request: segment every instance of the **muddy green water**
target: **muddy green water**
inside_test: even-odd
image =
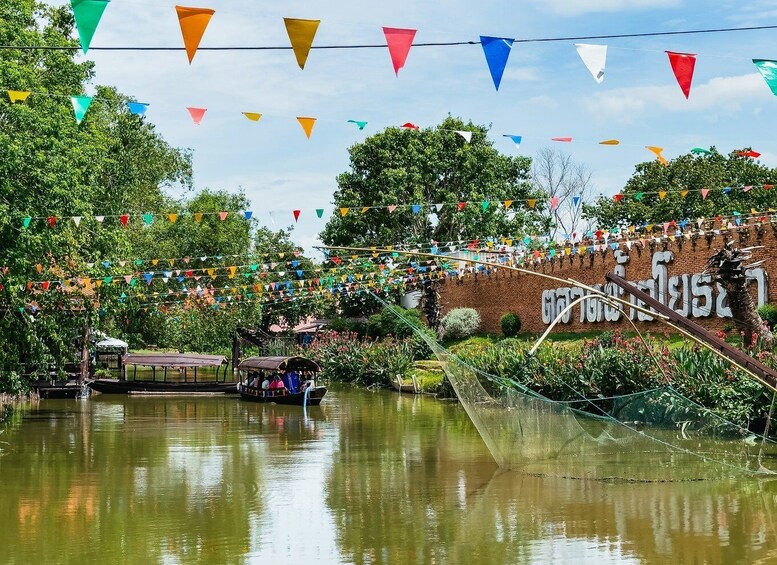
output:
[[[0,431],[0,563],[358,563],[742,563],[777,563],[777,481],[754,480],[632,484],[544,478],[499,471],[461,407],[427,398],[343,388],[331,391],[320,408],[304,411],[300,408],[250,404],[233,397],[169,398],[98,396],[82,401],[45,401],[19,409]]]

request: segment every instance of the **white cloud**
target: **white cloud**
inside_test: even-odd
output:
[[[566,16],[575,16],[588,13],[633,11],[635,10],[665,8],[677,6],[681,4],[681,0],[531,0],[532,3],[542,6],[545,10]]]
[[[616,89],[600,93],[584,101],[585,108],[595,117],[602,120],[612,120],[622,123],[631,123],[648,114],[661,110],[673,112],[682,111],[698,112],[705,111],[708,119],[724,114],[739,113],[745,109],[752,110],[748,104],[755,101],[768,101],[773,97],[759,73],[745,75],[713,78],[706,83],[692,87],[690,97],[687,101],[677,85],[634,87]]]

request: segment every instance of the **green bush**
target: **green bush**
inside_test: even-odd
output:
[[[475,309],[469,308],[454,308],[441,320],[442,334],[447,339],[465,338],[470,336],[479,328],[481,320],[479,314]]]
[[[416,309],[407,309],[397,306],[393,306],[390,308],[386,307],[380,313],[370,316],[367,323],[366,334],[371,337],[384,337],[391,335],[398,338],[409,337],[413,335],[413,328],[420,328],[425,326],[421,318],[421,312]]]
[[[770,304],[766,304],[758,308],[758,312],[760,316],[768,325],[771,330],[775,330],[777,327],[777,306]]]
[[[505,337],[516,337],[520,331],[522,325],[520,316],[516,313],[511,312],[505,314],[501,317],[500,322],[502,332]]]

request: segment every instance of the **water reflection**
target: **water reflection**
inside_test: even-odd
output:
[[[234,398],[142,398],[96,397],[88,401],[46,401],[17,413],[0,436],[0,520],[0,562],[223,562],[422,563],[641,562],[767,562],[777,559],[774,513],[777,506],[777,483],[768,480],[712,481],[637,484],[555,479],[498,470],[461,407],[427,398],[335,388],[323,406],[303,412],[301,408],[247,403]]]

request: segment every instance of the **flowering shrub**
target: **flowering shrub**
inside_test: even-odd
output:
[[[390,338],[379,340],[361,340],[355,332],[328,332],[320,335],[315,339],[305,353],[313,356],[322,367],[322,377],[327,380],[350,382],[365,385],[388,385],[398,376],[403,377],[408,373],[413,361],[413,348],[410,340],[397,340]]]
[[[479,314],[475,309],[469,308],[455,308],[448,313],[441,321],[443,337],[452,339],[469,337],[479,328],[481,320]]]

